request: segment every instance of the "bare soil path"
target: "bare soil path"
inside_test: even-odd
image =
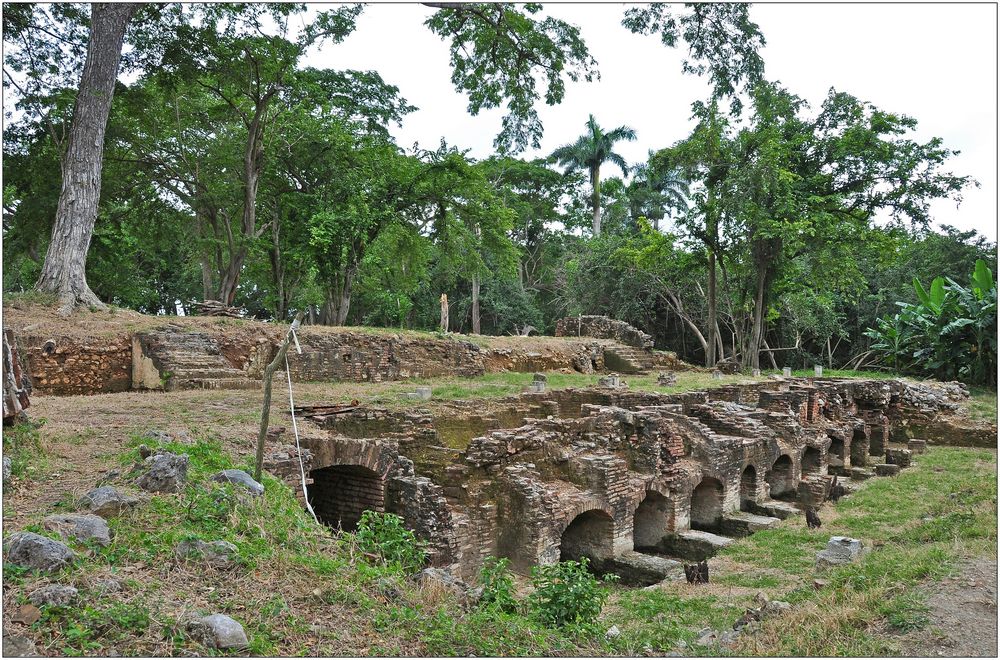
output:
[[[963,563],[955,576],[927,586],[925,590],[931,623],[926,628],[906,635],[903,640],[904,655],[918,657],[998,657],[997,555],[980,557]]]

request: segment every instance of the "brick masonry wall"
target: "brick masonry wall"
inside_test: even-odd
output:
[[[308,488],[310,502],[318,518],[327,525],[353,531],[363,512],[367,510],[381,512],[385,511],[385,480],[369,470],[358,466],[335,466],[311,471],[312,484]]]

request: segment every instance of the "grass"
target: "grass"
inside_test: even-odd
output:
[[[965,407],[968,415],[973,421],[982,422],[986,422],[996,424],[998,407],[997,392],[998,391],[980,387],[970,387],[970,401]]]
[[[42,446],[40,429],[45,423],[45,419],[41,418],[35,421],[18,423],[8,427],[3,427],[3,456],[11,458],[11,473],[13,477],[22,478],[36,476],[44,470],[47,463],[46,456]]]

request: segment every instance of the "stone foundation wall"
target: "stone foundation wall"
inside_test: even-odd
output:
[[[558,337],[590,337],[614,340],[626,345],[643,350],[653,350],[654,341],[652,336],[624,322],[604,316],[588,316],[568,317],[561,319],[557,322],[555,334]]]
[[[132,380],[132,344],[130,336],[116,337],[95,337],[82,341],[71,338],[22,335],[17,338],[34,392],[42,394],[69,395],[121,392],[131,390]]]

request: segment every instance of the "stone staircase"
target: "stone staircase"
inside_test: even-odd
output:
[[[654,367],[651,353],[623,344],[609,344],[604,347],[604,361],[606,370],[626,374],[647,374]]]
[[[187,389],[260,389],[261,381],[248,378],[244,371],[235,368],[227,361],[215,339],[206,334],[168,328],[156,331],[137,334],[133,340],[133,389],[161,389],[168,391]]]

